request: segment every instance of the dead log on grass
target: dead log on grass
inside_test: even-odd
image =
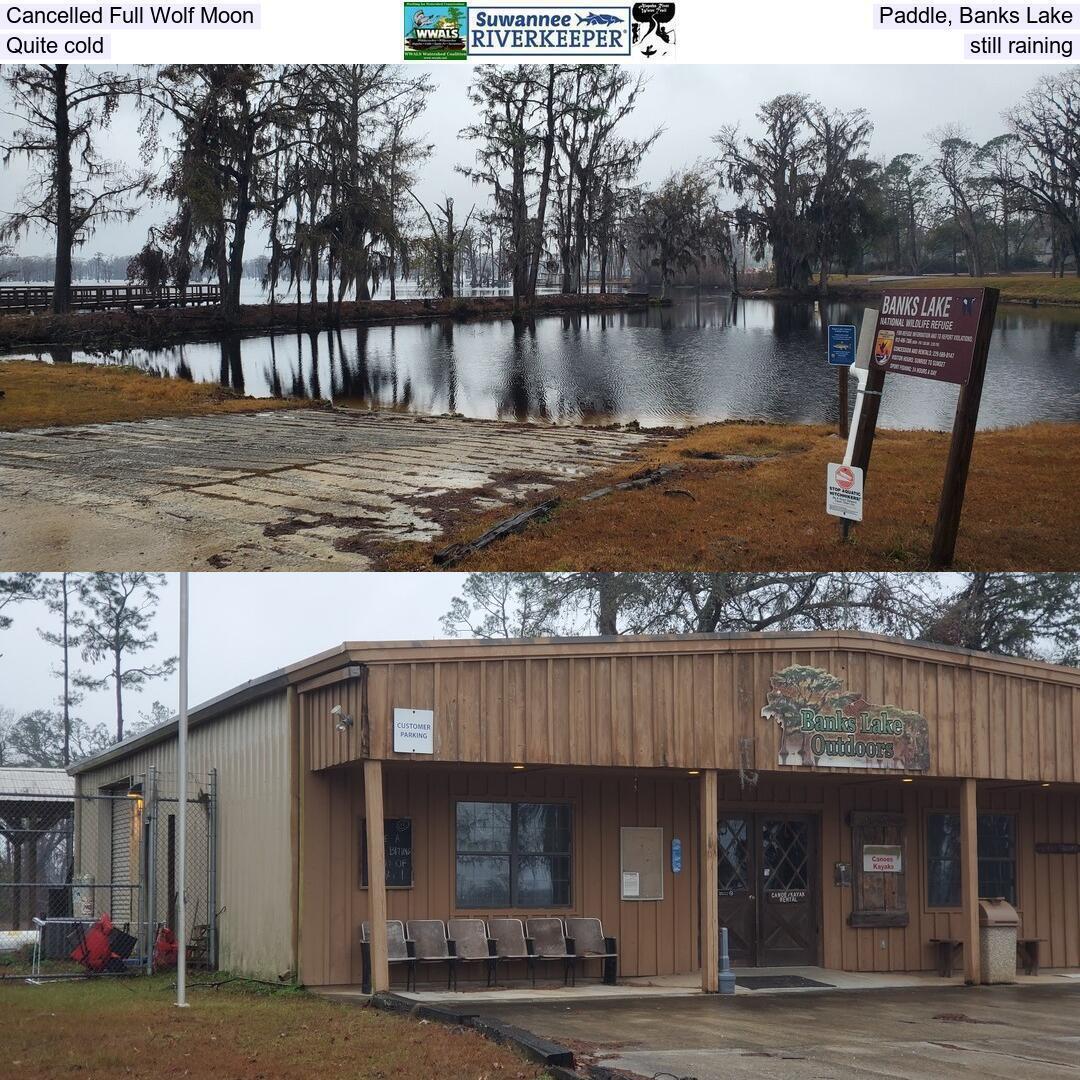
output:
[[[446,568],[456,564],[502,537],[521,531],[532,521],[550,513],[560,502],[560,498],[553,498],[527,509],[499,522],[494,526],[472,540],[452,545],[433,554],[433,562],[438,566]]]

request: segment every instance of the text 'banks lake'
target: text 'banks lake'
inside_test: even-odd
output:
[[[562,423],[640,423],[645,426],[682,425],[736,419],[797,423],[836,422],[837,374],[826,362],[826,326],[831,322],[861,325],[864,302],[806,304],[677,291],[673,305],[596,314],[548,315],[534,319],[455,322],[444,320],[243,337],[150,350],[87,351],[70,348],[19,350],[48,360],[129,364],[165,376],[215,382],[255,397],[298,396],[425,413],[459,413],[470,417]],[[1080,420],[1080,308],[1001,306],[994,332],[979,427],[1001,427],[1041,420]],[[886,381],[880,423],[890,428],[951,428],[957,388],[897,375]]]

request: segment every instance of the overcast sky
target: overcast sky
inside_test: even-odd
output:
[[[215,573],[190,575],[190,699],[192,706],[246,681],[351,640],[417,640],[444,636],[439,622],[466,575],[450,574],[304,573]],[[13,626],[0,633],[0,706],[19,713],[52,706],[60,690],[60,681],[50,674],[61,653],[41,640],[37,629],[53,627],[57,619],[35,601],[6,608],[4,613],[13,617]],[[171,574],[161,599],[156,624],[158,647],[142,656],[159,661],[178,652],[179,575]],[[125,716],[134,719],[157,699],[175,711],[177,700],[176,678],[154,682],[143,691],[125,693]],[[115,727],[115,713],[110,689],[89,695],[76,713],[87,721]]]
[[[666,129],[641,169],[641,179],[654,183],[672,170],[711,153],[711,137],[726,123],[737,123],[752,131],[757,104],[783,91],[804,91],[833,108],[867,107],[876,126],[871,153],[885,159],[901,152],[923,152],[927,133],[945,123],[960,123],[974,140],[983,141],[1003,132],[1002,116],[1043,74],[1060,68],[1022,65],[918,66],[752,66],[672,65],[653,70],[640,106],[625,128],[628,134],[643,135],[661,124]],[[472,72],[467,65],[446,64],[429,66],[437,89],[415,130],[417,137],[435,146],[417,190],[425,202],[451,193],[462,208],[485,198],[453,166],[472,162],[473,148],[458,138],[458,131],[473,118],[465,91]],[[83,250],[83,254],[127,255],[142,247],[148,226],[162,222],[167,208],[150,205],[132,221],[102,229]],[[138,126],[130,106],[118,111],[102,149],[112,159],[133,163],[138,160]],[[0,209],[11,209],[28,173],[24,162],[15,162],[0,171]],[[50,240],[39,233],[24,243],[24,254],[50,254]],[[1,122],[5,136],[13,128],[5,90],[0,89]],[[256,255],[263,240],[254,237],[248,255]]]

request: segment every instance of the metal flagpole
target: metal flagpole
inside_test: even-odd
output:
[[[187,941],[185,899],[186,877],[187,751],[188,705],[188,572],[180,572],[179,678],[178,744],[177,755],[178,789],[177,844],[179,851],[176,876],[177,894],[175,909],[176,913],[177,961],[177,1007],[187,1007],[186,992],[186,957]]]

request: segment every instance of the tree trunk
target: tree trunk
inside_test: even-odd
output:
[[[598,598],[597,631],[602,636],[612,636],[618,634],[617,621],[619,607],[617,594],[618,588],[617,581],[614,575],[601,575],[598,580]]]
[[[123,718],[122,689],[121,652],[117,649],[114,654],[114,670],[113,674],[115,687],[117,726],[117,742],[122,741],[124,723]]]
[[[56,65],[53,71],[53,80],[55,105],[54,122],[56,150],[55,166],[56,214],[56,241],[53,298],[53,312],[58,315],[71,311],[72,266],[72,250],[74,243],[71,184],[72,180],[70,119],[67,92],[67,65]]]

